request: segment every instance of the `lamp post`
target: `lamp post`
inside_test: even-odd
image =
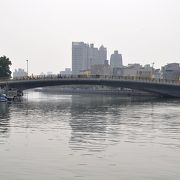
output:
[[[28,60],[26,60],[27,64],[27,78],[28,76]]]
[[[2,71],[1,73],[2,69],[2,66],[0,66],[0,80],[2,77]]]
[[[153,80],[154,76],[154,65],[155,63],[153,61],[152,66],[152,70],[151,74],[152,72],[151,77]]]

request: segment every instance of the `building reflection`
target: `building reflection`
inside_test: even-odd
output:
[[[121,97],[97,95],[82,95],[78,96],[74,95],[72,97],[71,114],[70,125],[72,130],[69,144],[72,149],[75,150],[102,151],[109,145],[114,145],[122,141],[130,140],[131,141],[144,141],[142,135],[148,133],[153,132],[152,129],[157,127],[154,127],[154,122],[148,122],[154,119],[153,108],[159,103],[165,103],[161,100],[156,98],[156,99],[140,97]],[[151,118],[143,119],[143,116],[147,115],[142,113],[140,107],[144,108],[146,106],[152,110]]]
[[[8,136],[9,128],[9,105],[6,103],[0,103],[0,137],[4,136],[2,137],[4,137]]]
[[[8,134],[9,120],[9,116],[14,119],[18,118],[19,128],[35,129],[40,130],[59,133],[59,136],[64,137],[61,139],[68,137],[68,145],[73,150],[85,150],[86,152],[103,151],[110,145],[115,145],[120,142],[141,143],[153,142],[157,141],[161,134],[168,134],[170,131],[172,138],[176,139],[180,137],[176,132],[180,131],[178,117],[178,111],[175,117],[175,113],[179,109],[173,108],[174,111],[166,109],[170,105],[176,105],[180,104],[179,100],[151,99],[110,96],[96,95],[65,95],[47,94],[47,95],[43,94],[42,98],[29,99],[29,102],[11,103],[11,117],[9,114],[9,108],[7,104],[1,104],[0,109],[0,134]],[[13,122],[16,127],[16,122],[11,121],[11,126],[13,129]],[[66,133],[62,133],[63,130]]]
[[[71,135],[70,141],[69,143],[71,148],[74,150],[80,149],[81,150],[85,149],[89,151],[102,151],[110,144],[116,144],[120,139],[120,132],[121,116],[121,110],[119,110],[119,107],[127,106],[125,105],[131,102],[126,99],[124,102],[114,97],[109,96],[89,95],[83,95],[79,96],[73,95],[72,97],[71,114],[70,125],[72,130]],[[114,107],[111,115],[109,112],[109,107]],[[115,117],[119,117],[118,119]]]

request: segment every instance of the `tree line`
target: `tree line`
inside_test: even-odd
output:
[[[7,79],[11,78],[11,73],[13,72],[10,71],[10,67],[12,64],[10,60],[5,56],[1,56],[0,59],[0,78],[3,79]]]

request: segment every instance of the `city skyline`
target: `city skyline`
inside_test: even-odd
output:
[[[128,63],[129,64],[123,64],[124,60],[124,58],[122,58],[122,54],[121,53],[120,55],[118,50],[114,50],[107,58],[107,49],[109,48],[104,47],[103,44],[98,48],[99,47],[95,47],[94,43],[86,43],[82,41],[78,42],[72,42],[71,55],[71,67],[66,67],[63,69],[59,69],[61,70],[56,73],[55,73],[52,71],[48,70],[45,72],[42,71],[37,74],[29,74],[30,76],[33,75],[38,75],[45,74],[43,75],[54,74],[59,74],[61,71],[64,75],[67,69],[68,75],[70,70],[73,73],[73,46],[81,46],[80,49],[85,47],[86,49],[85,51],[87,58],[85,58],[79,59],[78,55],[76,58],[77,60],[78,58],[78,64],[81,64],[82,62],[82,67],[77,70],[78,73],[74,73],[75,74],[80,74],[84,71],[86,70],[90,70],[92,65],[104,64],[108,63],[110,66],[119,68],[119,67],[123,68],[124,67],[128,67],[132,65],[147,66],[147,65],[153,67],[158,70],[159,69],[164,68],[164,66],[172,64],[178,64],[178,62],[169,62],[165,64],[163,64],[159,67],[153,65],[155,64],[154,62],[147,64],[149,63],[140,63],[136,61]],[[29,65],[28,60],[26,60],[26,64],[24,68],[19,67],[15,67],[12,71],[12,73],[16,73],[18,69],[23,70],[27,73],[27,68]],[[112,62],[112,57],[114,57],[115,58],[113,64],[111,64]],[[119,60],[119,57],[121,62],[115,62]],[[93,54],[95,53],[95,55],[93,58]],[[102,53],[102,55],[100,54],[98,53]],[[85,62],[82,61],[86,60],[85,61]],[[89,55],[87,54],[90,53]],[[97,57],[95,56],[98,55]],[[91,64],[90,62],[91,59]],[[93,64],[92,62],[93,60]]]
[[[179,44],[180,38],[179,34],[180,28],[180,24],[178,20],[180,16],[179,8],[180,4],[179,0],[153,0],[149,1],[137,0],[101,0],[97,1],[93,0],[89,1],[78,0],[75,2],[68,0],[67,1],[49,0],[44,1],[40,0],[26,0],[28,1],[18,0],[13,1],[7,0],[2,0],[0,3],[2,9],[0,13],[1,26],[0,31],[0,55],[9,57],[13,64],[11,69],[20,68],[26,69],[26,60],[29,59],[29,73],[40,74],[38,73],[50,71],[57,73],[67,67],[71,67],[71,42],[76,41],[93,42],[97,48],[102,44],[107,47],[108,59],[114,50],[118,50],[123,56],[123,61],[125,65],[135,62],[142,64],[150,64],[154,62],[156,67],[160,67],[168,63],[179,62],[180,57],[179,50]]]

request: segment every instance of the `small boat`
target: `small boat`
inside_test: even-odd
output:
[[[0,102],[7,102],[8,100],[6,95],[4,94],[0,94]]]

